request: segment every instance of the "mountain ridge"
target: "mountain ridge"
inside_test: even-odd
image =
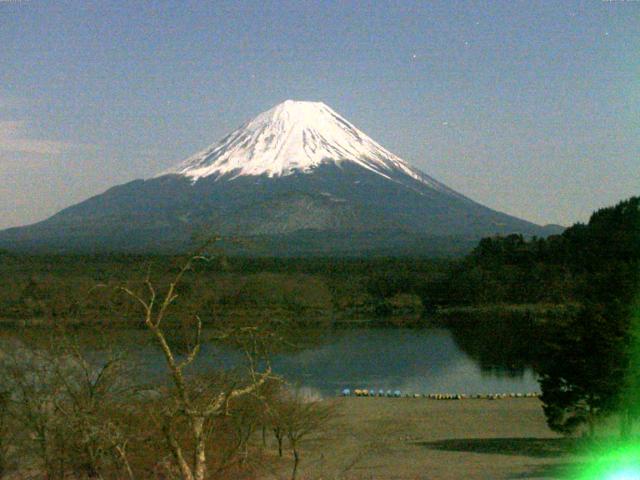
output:
[[[309,252],[380,252],[410,254],[422,238],[427,243],[439,238],[478,239],[483,236],[513,233],[543,236],[557,232],[488,208],[451,189],[388,151],[322,103],[286,101],[259,115],[216,143],[152,178],[119,185],[59,212],[43,222],[0,232],[0,247],[62,251],[177,251],[194,247],[193,237],[214,234],[261,239],[280,255],[290,251],[304,256],[306,247],[295,242],[306,242]]]

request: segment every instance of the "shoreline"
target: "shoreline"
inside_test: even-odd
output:
[[[387,327],[392,328],[418,328],[438,326],[450,326],[460,322],[474,321],[479,322],[496,321],[504,318],[526,320],[531,320],[532,316],[552,319],[574,314],[581,307],[576,304],[488,304],[472,306],[458,306],[439,308],[432,312],[419,314],[376,315],[372,312],[367,314],[359,313],[342,313],[310,311],[303,313],[277,309],[257,316],[244,311],[230,311],[219,314],[215,320],[203,318],[203,326],[212,326],[221,321],[232,321],[236,319],[249,319],[280,318],[301,326],[316,327],[347,328]],[[77,318],[61,318],[33,317],[28,319],[0,317],[0,328],[49,327],[53,325],[76,327],[109,326],[128,328],[136,328],[143,327],[141,320],[116,318],[97,320]]]

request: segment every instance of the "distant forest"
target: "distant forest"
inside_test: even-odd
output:
[[[640,252],[640,222],[639,197],[634,197],[615,206],[602,209],[594,213],[587,224],[577,223],[560,234],[543,239],[534,238],[528,241],[519,235],[483,239],[470,255],[461,262],[453,266],[446,287],[449,300],[456,304],[513,303],[555,303],[582,302],[601,294],[604,289],[611,295],[628,295],[637,283]]]
[[[437,312],[493,311],[497,308],[516,311],[523,304],[540,308],[577,306],[592,298],[615,296],[626,302],[637,282],[640,251],[639,198],[635,197],[594,213],[587,224],[577,224],[552,237],[526,239],[520,235],[485,238],[467,256],[458,259],[400,258],[270,258],[226,257],[215,252],[208,252],[209,260],[196,263],[195,271],[185,282],[180,293],[180,308],[199,311],[205,321],[253,315],[283,317],[318,322],[327,322],[389,318],[397,324],[418,323]],[[111,288],[124,283],[138,289],[147,275],[160,283],[169,279],[184,261],[185,256],[101,255],[26,255],[2,251],[0,255],[0,319],[5,322],[62,319],[88,323],[103,321],[129,321],[130,317],[126,301]]]

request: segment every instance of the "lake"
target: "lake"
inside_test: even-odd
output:
[[[324,395],[334,395],[346,388],[358,388],[394,390],[410,393],[468,393],[531,392],[540,390],[535,375],[530,368],[516,371],[496,365],[482,369],[479,364],[458,347],[449,329],[408,329],[372,328],[330,332],[324,335],[324,344],[293,354],[278,356],[273,360],[273,368],[291,381],[303,387],[315,390]]]
[[[526,366],[514,368],[510,365],[480,362],[462,349],[459,341],[450,330],[443,328],[355,328],[351,329],[333,329],[320,333],[314,332],[314,341],[296,352],[276,354],[272,359],[273,372],[281,375],[294,385],[321,396],[335,396],[345,389],[365,388],[379,390],[399,390],[403,393],[522,393],[540,391],[533,369]],[[140,330],[127,330],[119,335],[118,343],[126,343],[146,379],[163,375],[165,365],[159,349],[140,340],[148,339],[147,332]],[[214,367],[230,368],[242,363],[242,354],[229,348],[205,344],[192,368],[201,371]],[[474,338],[476,342],[486,345],[487,339]],[[18,333],[8,335],[16,338]]]

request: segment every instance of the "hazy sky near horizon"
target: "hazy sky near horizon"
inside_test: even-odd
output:
[[[117,184],[151,176],[215,142],[253,116],[286,99],[324,101],[379,143],[445,184],[483,204],[535,222],[568,224],[588,219],[590,211],[640,193],[640,0],[441,2],[217,1],[86,1],[0,0],[0,228],[31,223]]]

